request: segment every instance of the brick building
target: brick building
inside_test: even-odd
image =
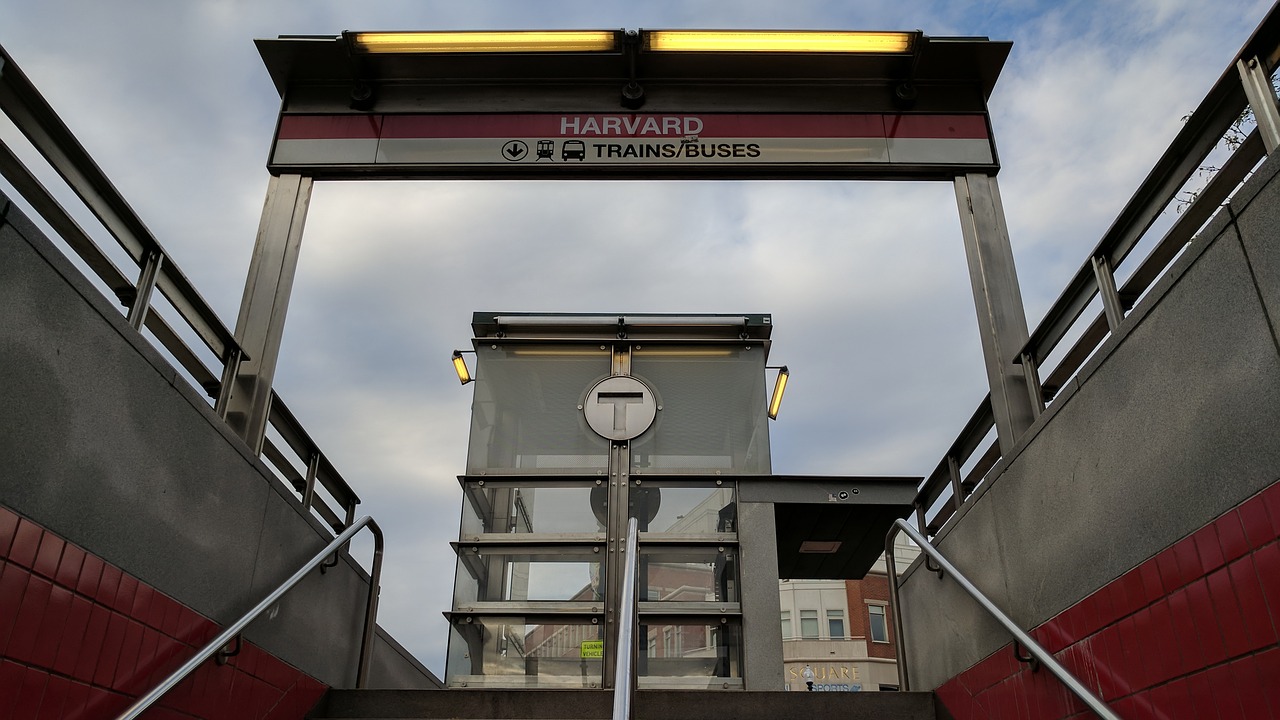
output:
[[[784,662],[782,679],[786,690],[805,691],[806,686],[803,670],[806,665],[812,667],[815,691],[851,692],[897,690],[899,685],[896,663],[896,641],[889,602],[889,587],[885,562],[882,557],[862,580],[781,580],[779,584]],[[905,568],[920,551],[900,536],[896,551],[900,568]]]

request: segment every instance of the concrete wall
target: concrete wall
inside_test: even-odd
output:
[[[989,477],[975,499],[939,536],[939,548],[1024,629],[1044,623],[1275,483],[1280,474],[1280,365],[1276,319],[1280,317],[1280,162],[1268,161],[1164,276]],[[911,689],[936,689],[1011,640],[955,584],[926,571],[918,563],[906,574],[902,594]]]
[[[0,208],[8,208],[0,230],[0,433],[0,503],[221,625],[234,621],[324,546],[330,536],[280,484],[191,387],[25,217],[0,196]],[[336,572],[314,573],[246,633],[246,639],[330,686],[353,687],[368,581],[364,573],[347,557]],[[432,686],[434,678],[387,637],[378,642],[373,683],[385,687]]]

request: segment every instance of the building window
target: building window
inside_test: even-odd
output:
[[[800,610],[800,629],[802,638],[810,638],[815,639],[819,637],[819,626],[817,612],[816,610]]]
[[[869,625],[870,639],[874,642],[888,643],[888,638],[885,611],[885,607],[881,605],[868,605],[869,619]]]
[[[791,615],[790,611],[781,611],[781,626],[783,639],[788,639],[792,637],[791,619]]]
[[[826,612],[830,639],[845,639],[844,618],[844,614],[843,610],[829,610]]]

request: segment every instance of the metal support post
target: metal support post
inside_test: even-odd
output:
[[[1044,392],[1040,380],[1038,367],[1034,358],[1028,353],[1022,353],[1020,359],[1024,372],[1030,405],[1034,415],[1038,419],[1045,409]]]
[[[143,327],[150,308],[152,295],[154,291],[159,273],[164,260],[164,255],[158,250],[153,249],[146,253],[142,263],[139,276],[135,286],[134,296],[127,315],[127,320],[134,329],[140,331]]]
[[[269,186],[237,323],[235,338],[247,357],[239,366],[232,388],[226,416],[228,423],[255,453],[260,453],[269,417],[272,385],[312,187],[312,179],[299,175],[282,175],[271,179]]]
[[[1107,258],[1095,256],[1091,258],[1091,261],[1109,330],[1114,333],[1124,318],[1124,309],[1117,288],[1114,275]]]
[[[738,501],[738,525],[739,599],[742,607],[743,679],[745,689],[749,691],[768,691],[784,689],[785,678],[779,678],[779,669],[784,667],[783,641],[779,619],[781,610],[778,589],[778,557],[775,507],[773,503]]]
[[[1280,144],[1280,109],[1277,105],[1277,99],[1266,64],[1257,56],[1247,59],[1240,59],[1236,63],[1249,104],[1253,111],[1257,126],[1268,155],[1272,154]]]
[[[1002,453],[1009,453],[1018,437],[1031,425],[1035,417],[1026,385],[1025,369],[1015,361],[1028,338],[1028,330],[1004,214],[995,178],[982,174],[969,174],[955,178],[955,188],[987,373],[991,391],[991,403]]]
[[[948,464],[948,468],[950,483],[952,490],[952,502],[956,512],[962,508],[965,498],[962,485],[962,480],[960,468],[955,459],[952,455],[947,455],[946,458]]]

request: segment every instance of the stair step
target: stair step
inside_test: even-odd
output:
[[[613,696],[608,690],[542,690],[444,689],[436,690],[330,690],[307,717],[313,720],[406,720],[410,718],[439,720],[606,720],[611,717]],[[892,692],[836,693],[671,690],[639,690],[634,701],[634,717],[638,720],[775,720],[787,717],[802,717],[811,720],[937,720],[932,692]]]

